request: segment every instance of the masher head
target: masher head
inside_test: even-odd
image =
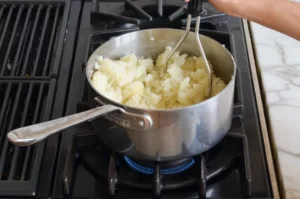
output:
[[[167,70],[168,66],[168,64],[171,58],[187,37],[190,31],[191,27],[192,17],[196,17],[195,37],[197,45],[201,55],[203,58],[206,68],[209,78],[209,85],[206,94],[207,99],[211,96],[212,90],[212,71],[204,51],[199,35],[201,16],[200,16],[203,10],[203,0],[190,0],[188,4],[188,8],[187,10],[188,14],[187,19],[186,32],[166,58],[165,61],[165,70]]]

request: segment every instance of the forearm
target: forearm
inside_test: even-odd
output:
[[[292,37],[300,41],[300,3],[291,2],[287,0],[252,0],[250,1],[246,1],[244,6],[239,5],[239,9],[235,15],[256,22],[265,26],[283,33]]]

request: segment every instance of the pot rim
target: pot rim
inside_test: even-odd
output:
[[[91,82],[91,80],[89,77],[89,71],[88,67],[86,67],[86,77],[89,83],[89,84],[93,89],[99,96],[98,97],[104,98],[108,103],[109,104],[115,105],[121,107],[125,110],[139,111],[154,112],[169,112],[180,111],[189,109],[193,109],[200,105],[209,103],[209,102],[213,100],[223,93],[229,88],[229,85],[234,84],[235,80],[237,65],[236,67],[236,62],[233,56],[229,50],[224,47],[225,52],[229,55],[233,63],[234,68],[233,73],[231,79],[224,89],[221,91],[216,95],[204,100],[204,101],[189,106],[176,108],[167,109],[149,108],[138,108],[122,104],[114,101],[110,99],[103,95],[95,89]],[[107,41],[101,45],[90,55],[86,65],[87,66],[90,61],[92,59],[90,58],[95,56],[98,49],[102,47],[104,45],[118,38],[134,33],[141,32],[145,32],[153,30],[169,30],[181,32],[185,33],[185,30],[178,29],[172,28],[155,28],[151,29],[147,29],[134,31],[127,33],[123,34],[112,39]],[[210,40],[212,40],[220,45],[222,45],[222,44],[210,37],[206,36],[202,34],[198,34],[202,37],[204,37]],[[190,32],[190,33],[195,34],[194,32]]]

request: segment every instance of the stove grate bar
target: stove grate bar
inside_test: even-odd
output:
[[[243,177],[243,179],[241,179],[241,182],[245,185],[242,187],[244,191],[246,196],[249,197],[251,194],[251,174],[250,161],[249,148],[247,136],[245,134],[237,133],[228,133],[228,136],[236,139],[240,139],[242,142],[243,152],[242,156],[243,160],[243,166],[242,166],[244,174]]]
[[[28,27],[29,21],[29,19],[31,15],[33,7],[33,5],[32,5],[28,8],[25,21],[21,35],[20,40],[18,45],[17,50],[12,67],[10,70],[12,70],[11,74],[15,74],[17,70],[18,62],[23,45],[23,44],[25,37],[26,31]],[[2,70],[1,72],[1,76],[4,76],[5,69],[7,68],[4,66],[8,64],[8,60],[5,60],[3,64]],[[12,37],[11,40],[14,39],[14,40],[17,39]],[[8,50],[7,55],[9,55],[10,51],[9,52]]]
[[[169,16],[169,19],[170,21],[174,21],[186,13],[186,8],[187,8],[185,4],[184,6],[183,6],[177,10],[172,14]]]
[[[130,0],[125,0],[125,6],[127,6],[127,5],[131,7],[132,8],[138,12],[136,13],[138,13],[142,16],[146,18],[150,21],[154,20],[153,19],[151,15],[150,15],[134,3]]]
[[[29,75],[27,71],[28,71],[28,68],[27,68],[30,63],[28,63],[29,57],[31,53],[31,50],[33,46],[34,40],[37,36],[36,35],[36,31],[40,17],[42,8],[42,6],[40,5],[37,10],[37,12],[34,20],[34,24],[32,30],[31,35],[28,46],[24,46],[26,49],[26,54],[25,59],[21,73],[21,76],[27,76]]]
[[[92,31],[92,32],[91,36],[95,36],[109,34],[121,34],[128,33],[130,32],[139,30],[139,27],[129,27],[131,28],[126,28],[112,29],[100,31]]]
[[[1,20],[4,10],[6,6],[4,5],[3,4],[0,8],[0,20]],[[0,28],[0,30],[1,30],[1,29]]]
[[[23,11],[24,6],[20,6],[19,9],[17,16],[16,22],[15,22],[14,26],[10,39],[7,50],[6,51],[5,57],[4,58],[3,65],[8,67],[7,63],[8,61],[9,55],[12,48],[13,41],[15,37],[17,28],[19,24],[21,15]],[[2,67],[1,74],[2,76],[4,72],[4,69],[7,67]],[[6,32],[3,32],[3,38],[5,33]],[[1,49],[1,45],[0,47]]]
[[[50,11],[51,7],[47,7],[45,17],[43,22],[43,26],[40,40],[38,47],[38,48],[35,60],[36,60],[33,67],[33,71],[32,72],[34,76],[36,73],[37,67],[39,63],[42,49],[45,38],[45,33],[47,28],[50,15]],[[45,67],[44,70],[45,71],[47,67]],[[44,65],[47,66],[47,64]]]
[[[163,6],[164,2],[163,1],[165,0],[158,0],[158,14],[161,18],[163,15]]]
[[[122,16],[118,15],[105,13],[96,11],[91,11],[90,16],[91,14],[91,21],[94,21],[98,19],[96,18],[102,19],[103,21],[103,17],[109,18],[110,19],[119,20],[120,22],[129,23],[135,24],[138,25],[140,24],[140,20],[135,18]]]
[[[205,155],[202,155],[200,158],[200,172],[199,189],[199,194],[200,198],[202,198],[206,196],[207,188],[207,170],[206,159]]]
[[[2,47],[4,40],[4,36],[5,36],[8,29],[8,25],[12,16],[12,14],[15,8],[15,6],[11,6],[7,15],[7,17],[5,21],[3,29],[1,31],[2,33],[0,37],[0,48]],[[4,6],[1,8],[5,8]],[[3,20],[4,22],[4,19]]]
[[[54,50],[53,44],[54,46],[54,40],[56,33],[56,32],[58,28],[59,19],[61,7],[60,3],[59,5],[58,4],[55,10],[55,15],[53,24],[51,34],[48,48],[46,57],[45,66],[43,69],[42,77],[43,76],[47,76],[45,75],[49,74],[49,68],[47,67],[49,64],[52,53],[53,48]]]

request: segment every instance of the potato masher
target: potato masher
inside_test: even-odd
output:
[[[190,0],[188,4],[187,14],[188,12],[187,21],[186,30],[184,35],[183,36],[172,51],[168,55],[165,60],[165,69],[167,69],[167,66],[170,59],[181,45],[187,37],[190,31],[191,27],[192,16],[193,17],[197,17],[196,19],[195,34],[197,43],[200,53],[203,58],[207,71],[209,78],[209,84],[208,89],[206,93],[206,97],[210,97],[211,96],[212,88],[212,71],[209,64],[202,45],[199,35],[200,24],[201,16],[200,16],[203,10],[203,1],[205,0]]]

